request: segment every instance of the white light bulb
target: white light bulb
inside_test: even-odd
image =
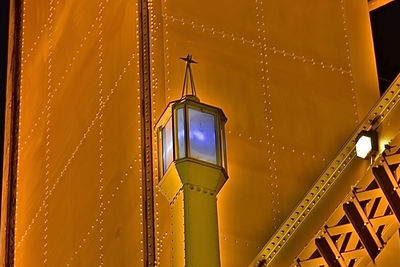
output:
[[[371,137],[365,136],[361,136],[357,142],[356,145],[356,153],[358,157],[362,158],[366,158],[369,153],[372,149],[372,142]]]

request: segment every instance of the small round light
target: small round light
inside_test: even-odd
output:
[[[371,137],[365,136],[361,136],[357,142],[356,145],[356,153],[358,157],[362,158],[366,158],[369,153],[371,152],[372,148],[372,142]]]

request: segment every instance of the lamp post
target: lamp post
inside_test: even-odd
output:
[[[182,58],[186,63],[185,73],[181,99],[169,103],[156,125],[159,156],[159,188],[170,203],[172,232],[172,266],[179,266],[207,267],[220,266],[218,227],[217,208],[217,195],[228,178],[226,170],[226,155],[224,126],[227,120],[221,109],[200,102],[196,94],[191,68],[192,56],[188,54],[187,58]]]

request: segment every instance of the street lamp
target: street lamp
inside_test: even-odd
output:
[[[159,156],[159,188],[168,200],[171,206],[172,218],[173,266],[220,266],[216,196],[228,178],[227,169],[224,125],[227,120],[222,109],[202,103],[197,96],[190,64],[195,62],[190,54],[184,59],[186,66],[181,99],[169,103],[156,125]]]

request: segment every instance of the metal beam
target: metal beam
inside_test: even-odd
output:
[[[3,154],[4,156],[2,189],[1,226],[1,266],[5,266],[10,267],[14,266],[15,230],[16,196],[17,167],[18,151],[19,119],[20,91],[21,63],[22,31],[22,20],[23,2],[20,0],[11,0],[9,14],[9,32],[7,78],[6,107],[4,146]]]
[[[379,252],[382,246],[371,225],[357,202],[350,202],[343,204],[343,209],[346,215],[356,231],[361,241],[371,258],[375,259]]]
[[[342,255],[346,261],[347,258],[348,260],[355,259],[359,259],[364,257],[367,256],[367,251],[364,249],[357,249],[359,250],[354,250],[346,252],[343,252]]]
[[[331,235],[333,236],[334,235],[341,234],[354,231],[354,230],[353,226],[349,223],[348,224],[338,225],[326,228],[327,232]]]
[[[369,10],[370,12],[387,4],[395,0],[369,0],[368,3]]]
[[[393,223],[396,219],[397,218],[393,215],[388,215],[384,216],[373,218],[370,220],[372,225],[377,226],[383,225],[387,225]]]
[[[320,258],[311,259],[303,261],[299,261],[295,262],[296,266],[307,267],[324,266],[328,265],[324,259],[325,258],[318,257]]]
[[[385,159],[386,161],[389,165],[400,164],[400,154],[392,154],[394,155],[385,156]]]
[[[325,237],[316,238],[315,241],[315,245],[316,245],[319,252],[326,262],[330,267],[342,267],[346,266],[337,249],[332,241],[329,237],[323,236]]]
[[[143,240],[144,266],[155,266],[155,242],[154,219],[154,207],[153,184],[153,164],[152,141],[153,129],[152,120],[151,97],[150,63],[150,49],[149,22],[148,0],[139,0],[138,10],[139,16],[139,54],[141,97],[141,119],[142,147],[142,188],[143,222]]]
[[[381,189],[380,188],[376,188],[378,189],[375,189],[359,192],[356,193],[354,192],[359,200],[360,201],[373,199],[379,197],[383,197],[384,195]]]
[[[397,106],[400,101],[399,95],[400,91],[400,73],[366,116],[362,123],[358,127],[347,141],[324,171],[315,182],[308,192],[287,219],[268,241],[254,259],[250,265],[255,267],[262,258],[267,259],[267,265],[273,264],[275,256],[279,255],[279,251],[285,247],[295,235],[294,233],[301,227],[305,217],[313,211],[314,207],[319,207],[319,200],[324,199],[325,193],[329,191],[330,186],[340,179],[344,169],[348,166],[352,165],[355,154],[355,143],[354,141],[362,130],[367,130],[371,129],[371,123],[378,115],[381,118],[374,127],[379,127],[388,117],[391,118],[397,114]],[[387,132],[386,129],[382,131]]]
[[[381,166],[375,167],[371,169],[378,184],[382,190],[388,202],[390,207],[395,215],[398,221],[400,222],[400,198],[398,190],[398,186],[397,182],[390,169],[384,160]]]

